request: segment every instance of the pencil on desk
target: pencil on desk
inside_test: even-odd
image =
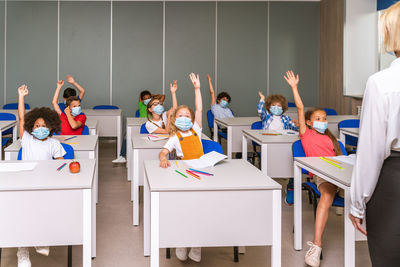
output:
[[[177,161],[178,160],[175,160],[177,168],[179,168]]]
[[[58,166],[57,171],[59,171],[66,165],[68,164],[66,163],[62,164],[59,168]]]
[[[197,175],[188,170],[186,170],[187,173],[195,178],[199,180],[201,179],[200,176]]]
[[[70,137],[62,141],[67,141],[77,137],[78,136],[73,136],[71,137]]]
[[[262,133],[262,135],[275,136],[281,135],[282,134],[276,133]]]
[[[185,178],[189,178],[184,174],[182,173],[177,170],[174,171],[185,177]]]
[[[328,163],[340,169],[344,169],[344,168],[334,163],[323,157],[318,157],[322,160],[323,160]]]
[[[196,173],[202,174],[210,176],[214,176],[214,174],[209,173],[201,171],[195,169],[189,168],[190,171]]]
[[[333,162],[338,164],[342,164],[342,162],[337,161],[330,158],[322,157],[325,159]]]

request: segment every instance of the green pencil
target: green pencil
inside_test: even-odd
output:
[[[188,177],[186,175],[182,173],[177,170],[174,171],[178,173],[186,178]]]

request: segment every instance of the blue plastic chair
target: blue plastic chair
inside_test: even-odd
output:
[[[87,125],[84,125],[84,128],[81,135],[89,135],[89,129]]]
[[[18,110],[18,103],[11,103],[3,105],[3,109],[6,110]],[[25,109],[30,109],[30,105],[26,103],[25,104]]]
[[[321,195],[315,183],[309,181],[309,178],[307,178],[308,181],[302,184],[303,188],[304,189],[308,191],[310,196],[310,202],[312,202],[314,211],[314,218],[315,220],[317,205],[318,204],[317,200],[320,196]],[[292,144],[292,149],[293,157],[304,157],[306,156],[300,140],[298,140]],[[333,202],[332,206],[339,207],[344,207],[344,199],[338,196],[336,196]],[[338,141],[342,151],[343,155],[347,155],[347,153],[343,144],[339,141]],[[302,168],[302,173],[307,175],[310,173]]]
[[[139,108],[137,111],[136,109],[135,117],[138,117],[136,118],[140,117],[140,113]]]
[[[149,133],[146,127],[145,128],[146,123],[143,123],[141,126],[140,130],[140,134],[149,134]]]
[[[14,114],[8,113],[0,113],[0,121],[5,121],[16,120],[16,116]],[[6,135],[13,134],[13,128],[11,128],[7,130],[3,132],[2,131],[2,135]],[[2,146],[3,146],[12,138],[7,137],[3,137],[2,140]]]
[[[64,111],[66,107],[65,103],[61,102],[58,103],[58,104],[61,111],[64,112]]]
[[[203,150],[204,154],[206,154],[210,152],[215,151],[222,154],[223,152],[223,150],[221,144],[217,142],[210,140],[203,139],[201,140],[202,142]]]
[[[213,129],[214,125],[214,116],[211,110],[208,110],[207,113],[207,119],[209,128],[211,135],[211,139],[213,139],[213,135],[214,133]],[[220,131],[218,131],[218,138],[222,138],[227,139],[227,133]]]
[[[333,109],[328,108],[324,108],[324,110],[328,116],[334,115],[338,115],[337,111]]]
[[[111,109],[115,110],[120,108],[118,106],[110,105],[96,105],[98,106],[94,106],[93,109],[95,110],[100,109],[104,109],[102,110],[107,109]]]
[[[64,154],[64,159],[74,159],[74,151],[72,146],[67,144],[61,143],[61,144],[66,152],[65,156]],[[18,157],[17,158],[18,160],[22,160],[22,147],[21,147],[18,153]]]
[[[288,107],[296,107],[295,103],[293,102],[288,102]]]
[[[360,120],[358,119],[347,119],[349,120],[344,120],[339,122],[338,126],[339,130],[342,128],[359,128]],[[356,147],[357,146],[358,138],[353,136],[347,136],[346,134],[345,140],[345,144]]]

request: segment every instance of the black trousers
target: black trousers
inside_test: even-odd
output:
[[[391,156],[384,161],[376,188],[370,200],[366,206],[366,219],[368,238],[368,244],[372,265],[375,267],[391,267],[400,266],[400,153],[396,152],[392,152]]]

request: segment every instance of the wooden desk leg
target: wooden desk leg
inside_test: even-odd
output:
[[[273,225],[272,236],[271,259],[271,267],[280,267],[281,265],[281,210],[281,190],[274,190],[273,195]]]
[[[302,200],[301,196],[302,176],[301,168],[295,163],[294,164],[294,246],[295,250],[302,250]]]
[[[151,239],[150,243],[151,247],[151,253],[150,266],[153,267],[159,267],[159,193],[157,192],[152,192],[151,195],[151,220]]]
[[[350,210],[350,203],[351,199],[350,192],[350,188],[346,189],[345,190],[345,215],[344,220],[345,226],[345,235],[344,239],[345,241],[344,248],[345,248],[344,255],[345,262],[344,266],[347,267],[354,267],[355,265],[355,229],[351,222],[349,218]]]

